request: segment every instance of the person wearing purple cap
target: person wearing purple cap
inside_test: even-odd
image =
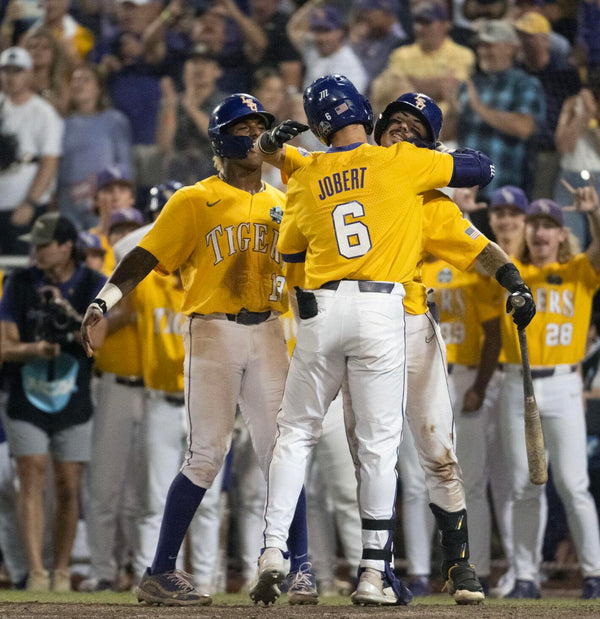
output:
[[[102,245],[101,238],[97,235],[88,231],[80,231],[78,235],[77,246],[81,253],[83,259],[87,266],[97,271],[102,272],[104,267],[104,262],[106,253],[106,249]]]
[[[391,53],[386,69],[373,83],[372,96],[376,107],[383,108],[387,102],[394,99],[403,92],[412,91],[422,92],[435,99],[445,114],[448,109],[455,107],[456,86],[473,72],[476,58],[470,49],[453,41],[450,37],[451,22],[447,6],[441,1],[427,1],[416,4],[412,10],[415,36],[415,43],[400,47]]]
[[[569,229],[565,228],[561,206],[549,199],[536,200],[529,205],[525,228],[525,245],[518,264],[524,279],[531,288],[537,305],[537,315],[528,328],[529,357],[548,458],[557,492],[564,506],[583,578],[582,598],[600,599],[600,530],[594,501],[588,490],[585,419],[579,363],[584,356],[593,296],[600,287],[600,201],[594,188],[589,186],[574,190],[574,209],[588,214],[593,240],[585,253],[575,253],[571,245]],[[504,370],[505,376],[500,395],[500,435],[508,460],[507,471],[512,486],[513,506],[513,567],[516,579],[514,588],[506,598],[540,598],[540,556],[537,540],[541,526],[539,502],[545,487],[530,484],[523,430],[523,396],[520,353],[516,330],[502,317],[502,340],[505,359]]]
[[[369,78],[362,62],[352,49],[348,40],[346,20],[338,8],[332,5],[320,4],[319,0],[309,0],[292,14],[287,26],[287,33],[290,40],[299,52],[306,68],[304,79],[304,88],[323,75],[338,74],[346,75],[354,84],[359,92],[365,92],[369,82]]]

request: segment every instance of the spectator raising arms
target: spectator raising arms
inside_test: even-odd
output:
[[[97,224],[97,217],[93,212],[94,199],[97,175],[104,169],[117,164],[122,164],[130,176],[131,172],[131,132],[128,119],[120,112],[109,107],[102,77],[96,65],[85,65],[75,69],[72,73],[69,103],[69,113],[65,121],[65,130],[63,144],[63,156],[59,164],[58,181],[58,203],[60,211],[71,218],[79,229],[87,229]]]

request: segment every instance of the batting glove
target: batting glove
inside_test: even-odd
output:
[[[513,317],[513,321],[516,325],[518,329],[524,329],[532,320],[536,313],[536,308],[531,291],[527,285],[522,284],[519,288],[511,293],[508,297],[506,303],[506,309],[507,313],[512,313]]]
[[[266,154],[272,154],[282,147],[286,143],[301,133],[310,129],[307,125],[291,120],[286,120],[277,125],[270,130],[263,133],[258,140],[258,146],[261,151]]]

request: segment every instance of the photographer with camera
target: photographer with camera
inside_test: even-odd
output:
[[[32,60],[28,51],[19,47],[11,47],[0,53],[0,192],[0,254],[27,254],[28,246],[18,240],[18,236],[29,229],[33,220],[45,210],[53,192],[62,142],[63,122],[53,107],[34,92],[32,82]]]
[[[20,238],[34,248],[35,266],[14,272],[7,280],[0,303],[0,340],[7,378],[8,402],[3,420],[11,454],[16,460],[20,489],[17,501],[23,538],[29,565],[28,590],[39,590],[70,591],[69,562],[79,514],[79,487],[84,464],[90,460],[92,403],[90,395],[90,382],[92,359],[88,359],[80,343],[79,331],[82,313],[106,280],[104,276],[78,262],[77,231],[71,220],[56,213],[47,213],[35,220],[31,233]],[[54,521],[54,571],[52,581],[42,561],[42,544],[44,529],[43,489],[51,458],[54,471],[56,506]],[[106,320],[94,334],[97,344],[104,340]]]

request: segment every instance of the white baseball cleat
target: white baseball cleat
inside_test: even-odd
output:
[[[384,573],[372,568],[364,568],[359,581],[356,591],[351,595],[351,599],[354,604],[368,606],[377,605],[398,605],[398,598],[391,586],[384,582]]]
[[[265,549],[258,561],[258,572],[255,581],[250,588],[249,593],[250,598],[256,603],[261,602],[266,605],[274,603],[281,594],[281,592],[278,585],[283,581],[287,573],[287,563],[280,549],[274,547],[270,547]]]

